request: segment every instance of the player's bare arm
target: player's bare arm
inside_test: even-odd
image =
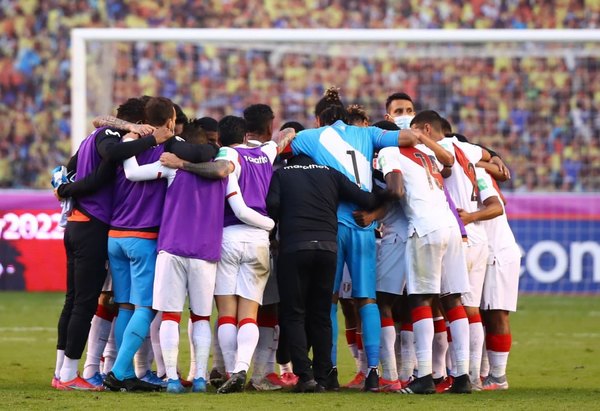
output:
[[[155,131],[155,127],[145,124],[137,124],[133,123],[123,120],[117,118],[113,116],[98,116],[92,122],[95,128],[104,127],[109,127],[132,132],[142,136],[151,134]]]
[[[465,225],[475,222],[480,221],[489,220],[501,215],[505,212],[497,196],[493,196],[486,199],[483,203],[483,207],[479,210],[475,212],[470,213],[462,209],[457,208],[457,211],[461,219]]]
[[[418,133],[411,129],[405,129],[399,131],[398,138],[398,146],[403,147],[411,147],[415,145],[419,142]]]
[[[229,161],[221,161],[198,163],[191,163],[181,159],[172,153],[163,153],[160,158],[160,162],[164,166],[177,169],[182,169],[193,173],[205,178],[218,179],[227,177],[234,169],[233,164]]]
[[[511,179],[510,171],[508,167],[504,164],[503,160],[498,156],[492,156],[490,160],[488,161],[492,164],[495,164],[498,168],[501,175],[502,176],[494,177],[498,180],[501,181],[505,181]]]
[[[507,181],[511,177],[504,172],[503,172],[501,168],[494,162],[488,162],[480,161],[475,165],[484,169],[494,178],[498,181]],[[505,166],[504,170],[508,170]],[[493,159],[498,157],[492,157]]]
[[[296,134],[295,130],[292,128],[287,128],[280,131],[274,132],[272,139],[277,145],[277,150],[280,154],[291,142],[295,138]]]

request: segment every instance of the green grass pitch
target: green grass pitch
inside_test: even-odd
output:
[[[59,293],[20,293],[2,292],[0,296],[0,409],[67,409],[154,410],[158,409],[251,410],[390,410],[402,408],[421,409],[513,409],[560,409],[583,410],[600,409],[600,297],[528,296],[521,298],[518,312],[512,316],[513,334],[513,348],[509,362],[508,376],[511,387],[508,392],[483,392],[460,396],[444,395],[422,396],[402,396],[398,394],[375,394],[345,391],[324,394],[260,393],[255,392],[218,396],[213,393],[173,395],[164,393],[139,394],[135,393],[115,393],[59,392],[49,387],[54,367],[56,325],[63,298]],[[340,382],[344,383],[351,379],[355,367],[340,332],[339,349]],[[187,364],[188,354],[187,348],[182,348],[180,364]],[[182,328],[182,340],[187,341],[186,331]]]

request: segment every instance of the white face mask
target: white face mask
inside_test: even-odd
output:
[[[414,116],[410,115],[404,115],[400,116],[394,117],[394,122],[401,130],[406,129],[410,129],[410,124]]]

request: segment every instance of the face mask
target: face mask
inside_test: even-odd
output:
[[[410,129],[410,124],[414,116],[408,115],[404,115],[400,116],[394,117],[394,122],[401,130],[404,129]]]

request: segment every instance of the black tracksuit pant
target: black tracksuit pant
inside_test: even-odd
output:
[[[84,350],[91,325],[91,321],[97,309],[98,301],[107,273],[107,259],[108,225],[94,218],[87,222],[68,222],[65,232],[64,241],[67,258],[67,290],[64,305],[58,323],[58,334],[57,349],[63,349],[67,357],[74,359],[80,359]]]
[[[301,250],[293,252],[279,254],[277,270],[280,299],[280,326],[287,337],[294,374],[298,375],[301,381],[307,381],[314,378],[321,386],[326,386],[326,378],[332,366],[331,358],[332,336],[330,313],[333,284],[336,268],[336,253],[330,251],[316,250]],[[312,370],[308,352],[307,338],[311,343],[313,351]]]

